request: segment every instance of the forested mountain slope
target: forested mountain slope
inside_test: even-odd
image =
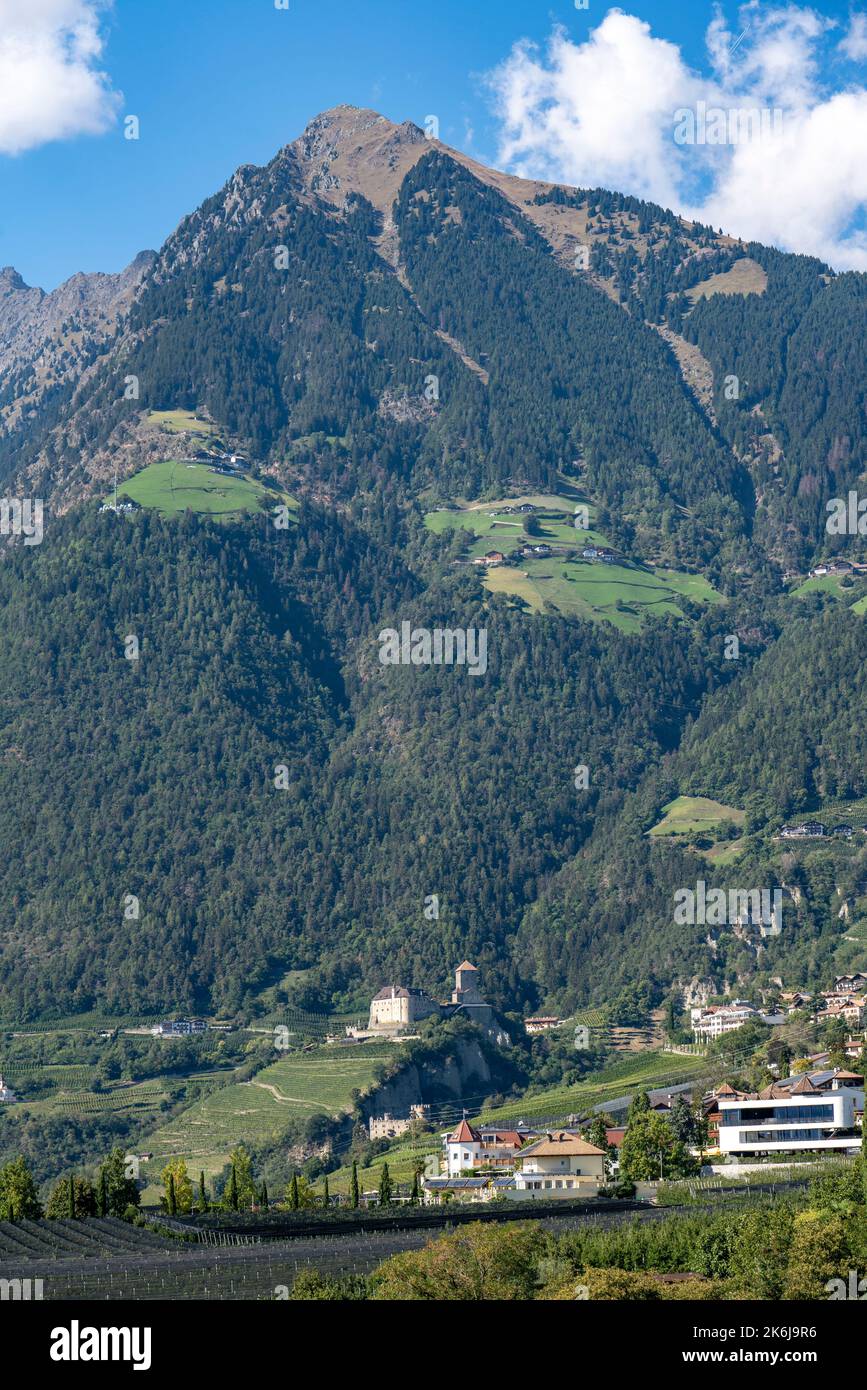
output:
[[[408,124],[338,107],[262,168],[246,165],[173,232],[96,348],[29,407],[28,428],[0,431],[3,490],[47,499],[41,545],[3,544],[0,572],[0,825],[7,850],[0,873],[0,984],[6,1017],[84,1010],[247,1009],[288,970],[302,970],[320,1007],[356,1008],[386,978],[441,991],[456,960],[471,955],[501,1006],[603,1001],[640,976],[658,991],[695,973],[728,982],[787,960],[804,985],[838,961],[841,893],[860,898],[858,842],[803,864],[783,863],[774,834],[783,818],[864,797],[856,743],[864,717],[860,655],[862,578],[818,596],[786,593],[782,575],[831,550],[866,559],[862,536],[827,537],[824,506],[863,478],[864,276],[835,276],[817,261],[746,245],[619,193],[534,184],[479,167]],[[548,583],[597,585],[610,612],[626,582],[650,590],[660,566],[714,587],[714,608],[682,599],[679,620],[641,617],[631,635],[484,587],[461,534],[428,532],[424,513],[526,494],[584,499],[626,570],[584,559],[569,515],[545,560]],[[302,500],[291,526],[279,530],[265,512],[236,523],[95,511],[116,469],[122,479],[156,459],[186,463],[217,440]],[[671,894],[705,873],[797,887],[791,935],[762,947],[729,937],[712,942],[671,922]],[[381,664],[376,635],[400,624],[486,630],[488,669]],[[748,817],[732,854],[646,834],[682,796],[714,798]],[[492,524],[491,545],[531,539],[513,514]]]
[[[851,841],[802,847],[777,838],[783,822],[843,809],[830,820],[867,824],[864,808],[845,809],[867,796],[867,772],[860,746],[867,713],[867,690],[863,662],[867,617],[827,609],[792,620],[746,676],[714,694],[686,733],[678,751],[650,773],[619,814],[599,821],[587,847],[558,877],[526,916],[520,938],[533,960],[533,974],[550,994],[563,999],[610,997],[631,980],[654,978],[661,983],[694,975],[733,985],[758,970],[789,982],[828,977],[836,961],[863,960],[865,945],[849,947],[851,923],[867,918],[867,846],[860,832]],[[743,939],[728,928],[709,934],[707,925],[678,925],[674,914],[676,889],[694,888],[699,879],[718,889],[785,889],[783,929],[777,937]],[[706,797],[747,813],[745,831],[732,854],[719,860],[697,851],[701,836],[651,837],[665,806],[679,796]]]
[[[676,743],[681,722],[707,689],[726,677],[707,659],[714,614],[684,634],[672,621],[627,644],[609,627],[583,629],[553,616],[531,623],[498,599],[486,610],[475,576],[421,589],[397,557],[330,513],[303,510],[297,530],[281,534],[257,520],[230,529],[203,522],[70,514],[43,547],[18,550],[0,572],[5,621],[0,639],[0,813],[3,819],[2,990],[6,1013],[14,1017],[58,1009],[237,1008],[289,968],[322,967],[324,998],[390,974],[428,985],[446,981],[455,952],[477,956],[502,999],[534,991],[507,944],[544,879],[582,845],[598,805],[613,805],[653,761]],[[404,614],[424,625],[487,625],[488,669],[483,679],[455,667],[382,667],[375,633]],[[591,792],[575,792],[574,766],[583,759],[594,766]],[[439,897],[439,920],[423,915],[428,896]],[[139,900],[140,916],[127,917],[128,894]],[[128,660],[129,638],[138,638],[139,659]]]

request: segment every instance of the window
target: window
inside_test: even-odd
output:
[[[791,1141],[805,1141],[827,1139],[831,1137],[827,1132],[820,1129],[783,1128],[779,1129],[741,1131],[739,1135],[740,1144],[771,1143],[784,1144]]]

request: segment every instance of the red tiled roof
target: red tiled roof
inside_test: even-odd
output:
[[[449,1136],[449,1142],[460,1143],[477,1143],[481,1142],[480,1134],[463,1118],[457,1130],[453,1134]]]
[[[494,1132],[496,1142],[500,1144],[509,1145],[519,1149],[523,1141],[518,1131],[498,1130]]]
[[[522,1157],[566,1155],[582,1156],[593,1155],[603,1156],[603,1150],[578,1137],[566,1132],[558,1132],[550,1135],[530,1147],[523,1152]]]

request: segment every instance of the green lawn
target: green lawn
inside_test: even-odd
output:
[[[597,621],[609,621],[626,634],[639,631],[647,614],[684,616],[678,600],[684,597],[699,603],[720,603],[725,601],[703,576],[663,569],[653,569],[621,564],[607,565],[581,561],[567,561],[555,556],[547,559],[530,559],[522,561],[521,567],[506,567],[490,570],[485,577],[485,585],[490,591],[511,594],[523,600],[532,609],[539,611],[546,600],[562,612]]]
[[[281,503],[295,510],[298,504],[279,488],[269,488],[247,475],[232,477],[215,473],[208,464],[186,464],[169,460],[149,466],[118,487],[119,495],[128,497],[143,507],[155,509],[166,515],[178,514],[187,511],[209,514],[220,520],[235,519],[245,513],[267,510]],[[110,495],[105,501],[114,500]]]
[[[456,527],[471,531],[477,538],[468,553],[472,556],[483,554],[492,547],[510,549],[526,541],[536,541],[573,547],[594,544],[609,544],[602,532],[591,530],[577,530],[574,523],[575,507],[580,504],[586,506],[591,526],[598,513],[598,508],[577,494],[573,497],[548,494],[536,494],[484,503],[473,503],[458,510],[443,509],[426,513],[425,525],[437,535]],[[539,524],[539,533],[531,538],[525,534],[523,516],[504,513],[501,509],[507,506],[517,506],[526,503],[540,509],[534,516]]]
[[[742,810],[705,797],[679,796],[663,808],[663,819],[647,833],[654,836],[707,834],[716,830],[721,823],[729,820],[740,827],[745,823],[746,813]]]
[[[792,596],[801,596],[815,592],[824,592],[831,593],[836,597],[842,597],[842,591],[840,585],[840,575],[825,575],[807,579],[791,591]]]
[[[747,814],[741,809],[704,797],[680,796],[663,807],[663,818],[647,833],[658,840],[668,837],[683,837],[690,839],[715,835],[720,825],[727,821],[743,828]],[[722,867],[734,862],[742,852],[744,845],[742,837],[734,840],[721,839],[708,848],[696,851],[717,866]]]
[[[195,412],[183,410],[165,410],[163,411],[149,411],[146,418],[146,424],[157,426],[172,433],[189,432],[201,435],[213,435],[217,433],[217,427],[212,423],[197,417]]]
[[[741,837],[733,840],[718,842],[706,851],[699,851],[709,861],[718,866],[726,866],[735,862],[743,851],[745,842]]]

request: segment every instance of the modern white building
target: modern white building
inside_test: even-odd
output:
[[[810,1151],[856,1152],[861,1148],[861,1137],[857,1114],[864,1109],[864,1078],[851,1072],[833,1071],[797,1077],[773,1084],[757,1094],[719,1094],[719,1148],[723,1153],[741,1156]]]
[[[691,1026],[697,1040],[701,1041],[716,1038],[741,1027],[746,1023],[760,1017],[758,1012],[749,1002],[736,1000],[728,1005],[715,1005],[703,1007],[695,1007],[691,1009]]]

